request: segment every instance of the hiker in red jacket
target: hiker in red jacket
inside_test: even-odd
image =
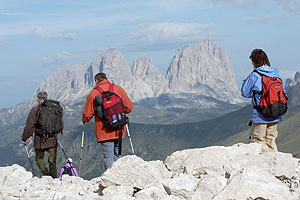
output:
[[[94,129],[96,137],[98,143],[100,143],[103,151],[104,157],[104,163],[105,169],[109,168],[112,164],[112,163],[118,159],[118,152],[119,144],[118,146],[119,131],[118,129],[114,130],[110,129],[104,125],[104,120],[99,117],[96,110],[97,104],[96,106],[95,97],[98,96],[102,96],[100,92],[96,89],[93,89],[89,94],[86,99],[82,120],[83,123],[88,123],[95,115],[95,122]],[[113,87],[113,92],[119,96],[123,101],[124,106],[126,114],[132,112],[133,104],[122,87],[115,85]],[[97,85],[99,87],[104,91],[108,91],[109,87],[111,83],[106,77],[106,73],[97,73],[94,78]],[[126,137],[125,136],[125,125],[122,131],[122,138]]]

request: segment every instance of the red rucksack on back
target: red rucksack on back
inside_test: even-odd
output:
[[[129,122],[128,118],[125,113],[125,109],[124,107],[123,100],[116,94],[113,91],[114,84],[110,84],[109,86],[109,90],[107,91],[103,91],[103,89],[98,86],[94,87],[103,95],[101,97],[97,96],[95,100],[97,104],[97,108],[96,109],[98,114],[100,118],[104,120],[104,126],[106,126],[111,129],[114,129],[122,127],[128,123]]]
[[[105,126],[113,130],[115,129],[119,129],[119,137],[118,141],[119,145],[119,150],[118,154],[121,155],[122,145],[122,127],[129,123],[129,120],[127,116],[126,117],[125,108],[123,102],[123,100],[115,93],[113,91],[114,84],[110,84],[109,86],[109,90],[107,91],[103,91],[103,89],[97,86],[94,88],[96,89],[103,95],[101,96],[96,96],[95,99],[97,105],[96,109],[98,114],[100,118],[104,120],[104,126]]]
[[[269,117],[275,117],[286,114],[287,108],[287,99],[288,99],[284,91],[282,80],[278,77],[269,77],[255,70],[253,71],[257,73],[262,77],[262,88],[261,95],[262,95],[260,103],[254,108],[258,110],[258,111],[265,115]]]

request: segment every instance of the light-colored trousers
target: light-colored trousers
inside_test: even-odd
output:
[[[274,123],[262,123],[264,124],[257,123],[253,123],[252,125],[251,138],[251,142],[262,144],[262,151],[265,152],[274,152],[278,151],[277,146],[275,141],[278,135],[277,127],[278,123],[278,122]]]
[[[115,161],[119,158],[118,154],[119,146],[118,139],[113,139],[115,140],[110,140],[102,142],[101,141],[101,145],[104,157],[104,164],[105,170],[110,167],[113,163]]]

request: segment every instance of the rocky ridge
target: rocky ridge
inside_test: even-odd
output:
[[[200,43],[187,45],[179,49],[172,60],[166,76],[159,73],[156,67],[148,56],[144,55],[135,60],[132,66],[128,65],[121,54],[117,49],[110,49],[96,57],[89,66],[87,60],[80,65],[70,66],[67,65],[45,79],[40,86],[38,90],[42,90],[49,91],[49,96],[62,102],[71,105],[82,100],[90,91],[95,86],[94,79],[94,75],[99,72],[105,72],[110,80],[114,83],[122,86],[135,103],[139,103],[139,101],[152,98],[156,100],[156,104],[160,105],[160,98],[162,94],[175,94],[179,95],[182,93],[187,94],[201,95],[234,104],[243,102],[242,98],[239,93],[232,69],[225,51],[210,40],[205,40]],[[173,103],[171,107],[177,107],[181,105]]]
[[[297,71],[294,77],[294,80],[288,79],[287,79],[286,83],[287,95],[289,99],[289,101],[288,99],[289,105],[300,105],[300,72],[298,71]]]
[[[284,199],[295,200],[300,198],[300,192],[299,159],[294,158],[289,154],[277,152],[262,153],[262,147],[258,144],[244,144],[240,143],[229,147],[217,146],[213,146],[205,148],[189,149],[175,152],[167,157],[165,161],[145,161],[134,155],[130,155],[123,157],[118,160],[105,172],[99,177],[88,181],[78,177],[63,176],[62,180],[45,177],[40,178],[34,177],[21,166],[15,165],[0,168],[0,197],[3,199],[51,199],[60,200],[67,199],[132,200],[146,200],[150,199],[173,200],[259,200],[280,200]]]

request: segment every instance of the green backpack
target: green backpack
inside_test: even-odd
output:
[[[37,123],[35,126],[35,133],[40,136],[44,138],[52,137],[61,132],[62,132],[63,109],[60,104],[59,101],[49,100],[45,100],[39,107],[37,113]]]

